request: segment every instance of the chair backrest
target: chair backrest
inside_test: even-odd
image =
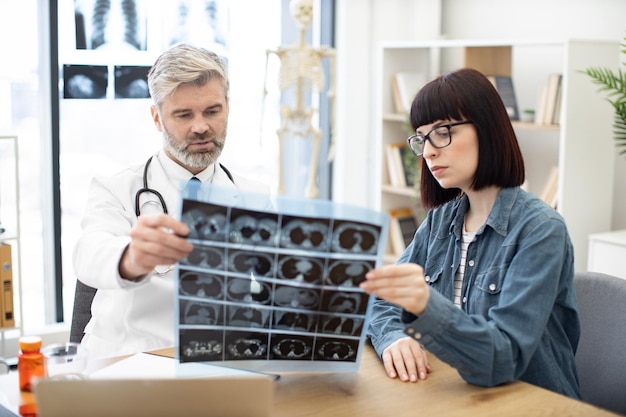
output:
[[[80,343],[84,334],[84,329],[91,318],[91,304],[96,292],[96,289],[85,284],[77,279],[76,284],[72,318],[70,332],[70,342]]]
[[[575,360],[579,375],[581,395],[584,401],[608,410],[626,415],[626,280],[601,273],[583,272],[576,274],[574,280],[578,297],[582,332]]]

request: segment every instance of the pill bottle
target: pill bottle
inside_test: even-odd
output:
[[[35,379],[46,377],[45,359],[43,353],[41,352],[42,340],[40,336],[22,336],[19,340],[18,368],[19,384],[20,390],[26,392],[32,392],[32,382]]]
[[[22,399],[22,402],[19,407],[19,415],[22,417],[38,417],[38,411],[36,403],[34,397],[32,397],[32,394],[22,393],[22,395],[31,395],[27,400]]]

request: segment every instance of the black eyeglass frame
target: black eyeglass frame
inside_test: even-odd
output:
[[[423,156],[423,149],[426,141],[429,141],[432,146],[437,149],[441,149],[446,147],[450,145],[452,141],[452,137],[451,128],[455,126],[473,123],[472,121],[468,120],[463,121],[455,122],[444,124],[437,126],[433,127],[427,134],[423,135],[417,133],[417,128],[415,134],[407,138],[407,142],[408,146],[411,150],[416,156]],[[442,146],[438,146],[431,140],[430,135],[436,130],[442,128],[447,128],[448,132],[448,143]],[[421,146],[421,150],[417,151],[413,146],[416,141],[419,146]]]

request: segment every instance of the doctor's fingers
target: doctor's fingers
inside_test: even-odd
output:
[[[184,239],[170,234],[168,234],[161,240],[155,240],[133,239],[129,245],[128,249],[133,263],[140,266],[145,269],[150,270],[159,265],[168,265],[177,263],[181,259],[187,256],[193,248],[192,244]],[[175,244],[171,245],[169,241],[177,241],[181,243],[179,246]]]
[[[138,228],[131,231],[131,242],[135,244],[136,248],[142,251],[156,256],[172,258],[177,261],[186,256],[193,250],[193,244],[183,237],[178,236],[162,229],[146,228]]]
[[[165,214],[156,214],[152,215],[143,215],[138,217],[136,228],[147,228],[160,229],[185,238],[189,233],[189,229],[186,224],[173,218],[172,216]]]

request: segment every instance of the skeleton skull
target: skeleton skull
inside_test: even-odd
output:
[[[300,29],[306,29],[310,26],[313,15],[313,5],[312,0],[292,0],[290,3],[290,11],[292,15],[297,22]]]

